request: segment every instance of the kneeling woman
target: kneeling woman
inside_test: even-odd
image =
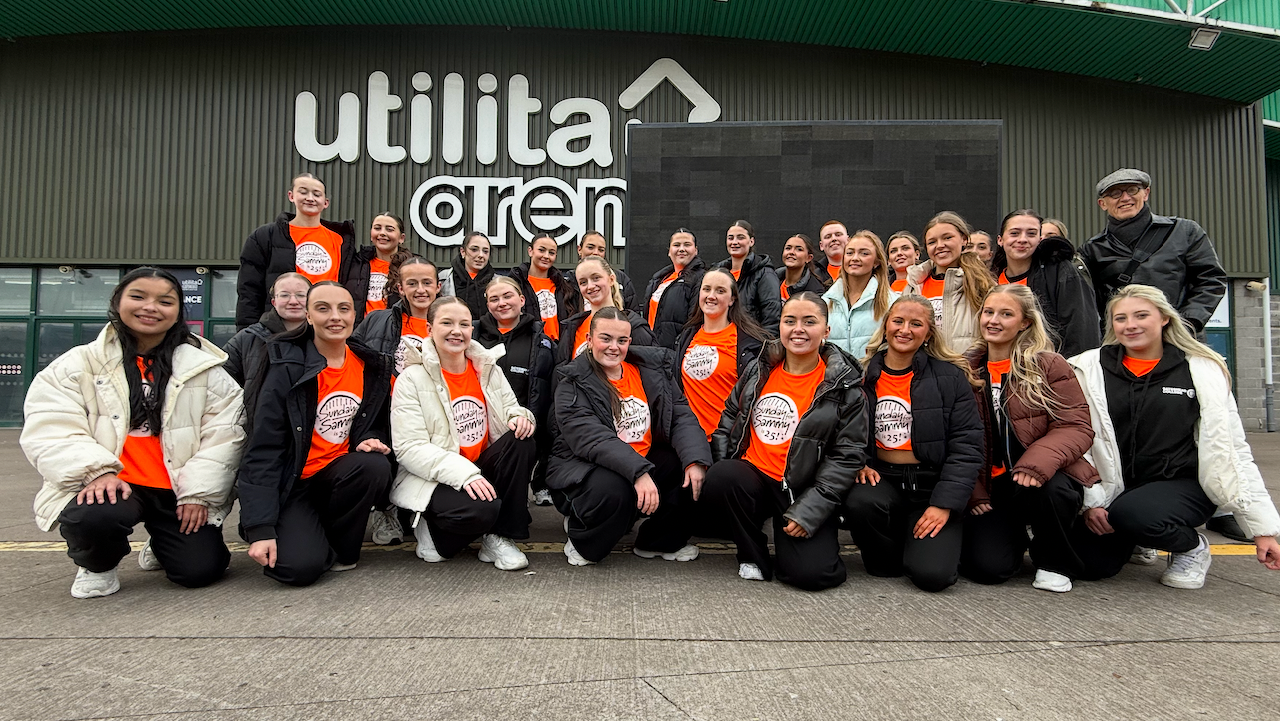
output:
[[[70,556],[79,568],[70,593],[77,598],[103,597],[119,590],[116,566],[130,551],[128,538],[135,524],[142,523],[151,537],[137,559],[143,570],[164,570],[169,580],[189,588],[209,585],[221,577],[230,559],[220,526],[231,505],[231,492],[243,437],[239,421],[243,401],[239,387],[221,367],[227,356],[213,344],[188,332],[178,280],[166,271],[144,266],[124,276],[110,299],[109,322],[94,342],[69,350],[34,377],[26,398],[20,446],[44,480],[35,500],[36,523],[47,532],[58,522]]]
[[[569,539],[563,548],[570,564],[581,566],[601,561],[634,524],[639,513],[650,517],[638,530],[634,553],[644,558],[688,561],[698,557],[698,547],[686,544],[691,534],[690,506],[698,499],[711,455],[704,432],[670,376],[671,350],[631,346],[631,324],[624,310],[604,306],[591,317],[586,352],[558,370],[554,413],[557,426],[547,482],[558,510],[565,516]]]
[[[390,499],[396,506],[417,512],[413,529],[418,542],[417,555],[428,563],[450,559],[477,538],[481,538],[480,560],[505,571],[525,568],[529,561],[510,539],[528,539],[530,518],[527,506],[529,479],[536,456],[533,413],[520,406],[498,362],[504,351],[486,349],[472,338],[472,314],[467,303],[453,296],[437,299],[429,309],[430,334],[420,353],[409,348],[392,399],[392,434],[399,469]]]
[[[865,441],[874,457],[859,476],[845,503],[845,523],[861,553],[866,570],[874,576],[907,576],[921,590],[941,591],[957,581],[962,539],[962,519],[983,463],[983,424],[972,389],[980,386],[970,374],[965,360],[950,350],[934,325],[931,301],[918,295],[905,295],[893,303],[872,340],[863,387],[874,409],[873,432]]]
[[[1258,560],[1271,570],[1280,570],[1280,515],[1268,494],[1245,437],[1225,364],[1211,348],[1195,340],[1161,291],[1148,285],[1129,285],[1110,298],[1105,312],[1109,320],[1102,346],[1070,359],[1090,406],[1095,437],[1091,454],[1102,481],[1085,493],[1084,529],[1076,533],[1076,549],[1084,561],[1086,578],[1111,577],[1123,567],[1135,545],[1170,552],[1169,566],[1160,580],[1164,585],[1187,590],[1203,587],[1211,559],[1207,538],[1195,529],[1209,520],[1217,506],[1233,512],[1239,525],[1256,543]]]
[[[392,469],[387,435],[392,358],[349,340],[357,311],[351,293],[337,282],[326,281],[312,286],[307,297],[307,324],[269,343],[270,365],[262,385],[251,437],[237,481],[241,507],[241,534],[250,544],[248,555],[264,567],[265,575],[288,585],[306,586],[327,570],[348,571],[357,563],[371,505],[385,506]]]
[[[710,469],[703,495],[715,514],[727,522],[738,549],[739,575],[747,580],[770,580],[776,571],[779,581],[812,591],[839,586],[847,577],[837,541],[840,505],[866,460],[865,447],[868,423],[865,399],[859,385],[860,370],[855,360],[825,340],[828,333],[825,304],[816,293],[804,292],[792,296],[781,309],[780,338],[767,344],[759,359],[745,369],[726,402],[726,409],[711,441],[716,464]],[[761,524],[772,518],[777,562],[771,561]]]

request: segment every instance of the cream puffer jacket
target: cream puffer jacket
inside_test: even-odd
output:
[[[113,326],[108,324],[94,341],[68,351],[35,376],[25,399],[21,448],[44,480],[33,504],[38,526],[45,531],[52,530],[62,510],[86,484],[102,475],[121,471],[120,455],[129,430],[129,390],[122,362],[122,349]],[[243,404],[241,387],[221,368],[228,356],[209,341],[199,337],[200,347],[184,344],[174,351],[173,372],[166,391],[160,440],[178,504],[195,504],[207,507],[209,524],[220,525],[231,508],[233,487],[245,434],[240,424]]]
[[[942,316],[939,330],[953,352],[964,354],[980,337],[978,326],[978,314],[967,301],[963,294],[964,271],[959,266],[946,269],[944,276],[944,292],[942,300]],[[922,291],[925,280],[936,269],[933,261],[927,260],[920,264],[911,266],[907,270],[907,282],[903,294],[923,295]]]
[[[1200,408],[1195,437],[1198,453],[1198,480],[1208,498],[1220,507],[1233,512],[1244,533],[1251,537],[1280,535],[1280,516],[1266,488],[1247,441],[1230,384],[1218,365],[1205,358],[1188,355],[1187,359]],[[1106,396],[1104,374],[1099,358],[1100,350],[1094,349],[1072,357],[1069,361],[1088,400],[1095,436],[1092,448],[1084,457],[1099,471],[1100,482],[1085,490],[1084,508],[1107,507],[1124,491],[1122,463]]]
[[[425,510],[437,485],[442,483],[459,490],[468,483],[483,476],[478,467],[460,454],[460,444],[454,424],[451,399],[434,343],[429,339],[423,343],[421,352],[412,347],[406,349],[404,368],[396,380],[391,403],[391,434],[393,447],[399,467],[390,495],[391,502],[399,507],[418,512]],[[497,361],[506,353],[502,344],[488,350],[473,340],[465,353],[476,369],[485,400],[490,445],[509,432],[508,424],[518,417],[535,423],[532,412],[520,406]]]

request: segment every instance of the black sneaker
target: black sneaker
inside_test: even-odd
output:
[[[1232,514],[1212,517],[1205,525],[1205,529],[1215,532],[1233,540],[1244,543],[1250,543],[1254,540],[1247,536],[1243,531]]]

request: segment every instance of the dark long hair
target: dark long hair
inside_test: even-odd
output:
[[[609,393],[611,411],[615,421],[621,416],[621,400],[620,393],[610,380],[605,370],[594,357],[589,348],[585,353],[592,371],[603,384]],[[591,315],[589,327],[589,332],[593,335],[600,320],[618,320],[630,324],[630,320],[622,309],[611,306],[605,306]]]
[[[115,287],[109,302],[108,318],[118,337],[122,351],[122,362],[129,389],[129,430],[135,430],[146,424],[154,435],[159,435],[162,429],[162,419],[167,385],[173,374],[173,354],[183,344],[199,345],[187,327],[180,283],[172,273],[156,267],[144,266],[135,269],[126,274]],[[120,303],[124,292],[134,281],[152,278],[161,279],[170,284],[178,300],[176,320],[159,344],[146,354],[139,354],[137,340],[119,314]],[[151,379],[152,392],[149,398],[146,394],[142,375],[135,360],[139,356]]]
[[[438,287],[439,281],[439,269],[435,263],[406,249],[402,246],[390,259],[384,294],[389,309],[402,299],[398,289],[400,281],[401,269],[406,266],[421,264],[431,267],[436,275]]]
[[[763,343],[770,339],[761,326],[744,308],[744,304],[740,302],[740,295],[737,281],[727,268],[711,268],[704,273],[703,278],[712,273],[721,273],[729,280],[733,304],[727,312],[729,321],[735,325],[739,331]],[[698,292],[698,299],[684,328],[701,328],[705,322],[705,316],[700,305],[700,286]]]

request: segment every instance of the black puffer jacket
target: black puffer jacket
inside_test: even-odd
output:
[[[403,326],[403,316],[408,313],[408,302],[402,299],[389,308],[369,313],[356,328],[351,337],[352,341],[372,349],[376,352],[392,358],[392,368],[394,376],[399,374],[395,367],[395,361],[400,345]]]
[[[1076,268],[1073,262],[1075,252],[1069,241],[1059,236],[1052,236],[1041,240],[1033,255],[1026,283],[1038,299],[1047,321],[1056,336],[1056,351],[1066,358],[1097,347],[1101,344],[1099,317],[1092,287]],[[1008,267],[1004,247],[998,247],[991,261],[992,273],[996,277]]]
[[[555,285],[555,298],[557,306],[557,321],[582,310],[582,301],[575,284],[571,283],[569,277],[554,266],[548,273],[548,277]],[[509,270],[508,275],[522,286],[525,303],[523,315],[539,321],[542,317],[536,292],[528,279],[530,264],[526,262]]]
[[[700,258],[695,257],[666,289],[661,296],[656,309],[655,320],[651,327],[654,337],[654,345],[674,349],[684,326],[696,306],[705,265]],[[640,312],[647,320],[649,301],[660,285],[674,270],[674,265],[669,264],[651,277],[640,299]]]
[[[620,287],[624,305],[626,309],[641,312],[632,279],[623,271],[614,266],[613,270]],[[574,269],[564,270],[564,276],[577,292],[578,286]],[[579,297],[578,302],[582,303],[579,290]],[[578,309],[584,307],[579,304]]]
[[[824,283],[824,278],[828,278],[825,268],[816,271],[811,264],[805,270],[797,283],[787,287],[787,298],[806,291],[815,293],[821,297],[829,289],[831,281]],[[787,270],[786,266],[776,269],[779,288],[785,281]]]
[[[1104,315],[1107,301],[1123,284],[1118,277],[1127,269],[1135,249],[1149,233],[1162,238],[1168,233],[1168,238],[1134,272],[1130,282],[1158,287],[1187,322],[1198,332],[1202,330],[1227,290],[1227,276],[1219,261],[1212,242],[1203,229],[1193,220],[1150,214],[1150,223],[1137,241],[1130,245],[1119,239],[1109,229],[1091,238],[1080,248],[1080,254],[1092,279],[1098,313]]]
[[[866,439],[869,426],[867,403],[860,386],[862,369],[856,360],[831,343],[824,343],[820,352],[826,367],[824,377],[816,389],[811,406],[800,419],[790,444],[782,484],[791,493],[792,503],[784,515],[812,534],[842,505],[858,473],[867,463]],[[751,417],[757,401],[772,372],[783,363],[784,352],[779,341],[773,340],[765,346],[759,359],[744,368],[726,404],[726,409],[711,440],[713,457],[717,460],[741,458],[749,447],[751,436]]]
[[[367,245],[360,248],[355,252],[350,272],[343,284],[352,295],[355,305],[357,316],[357,324],[364,316],[369,293],[369,286],[372,273],[370,262],[377,257],[377,248],[371,245]],[[384,299],[389,288],[384,288]]]
[[[269,365],[267,349],[267,343],[272,336],[285,332],[285,324],[273,307],[262,315],[258,322],[240,331],[229,340],[223,349],[228,357],[223,369],[244,389],[244,403],[245,413],[243,421],[248,435],[251,431],[258,395]]]
[[[575,356],[574,340],[577,332],[582,323],[586,322],[590,316],[589,311],[582,311],[566,319],[561,319],[559,339],[556,352],[557,365],[562,365],[573,360]],[[652,334],[644,318],[637,312],[628,309],[624,311],[632,327],[631,346],[654,346]]]
[[[280,508],[303,471],[310,447],[318,401],[318,376],[327,366],[327,361],[316,348],[309,330],[299,337],[273,340],[268,345],[270,367],[262,384],[252,435],[248,443],[237,479],[237,488],[241,506],[241,525],[245,539],[250,542],[275,538]],[[390,446],[389,423],[391,370],[390,357],[350,340],[348,346],[366,364],[362,401],[353,420],[348,440],[350,450],[371,437]]]
[[[252,232],[245,242],[240,257],[240,266],[237,278],[236,326],[240,331],[255,323],[269,307],[268,290],[281,274],[297,270],[295,244],[290,234],[289,224],[296,217],[294,213],[284,212],[279,215],[274,222],[260,226]],[[338,281],[345,284],[349,277],[356,253],[355,227],[352,221],[333,222],[321,219],[321,225],[342,237],[340,255]]]
[[[934,359],[921,348],[913,357],[911,385],[912,451],[922,464],[939,472],[940,477],[931,494],[929,505],[960,512],[965,510],[985,461],[985,427],[977,406],[973,387],[962,370],[951,363]],[[884,368],[885,351],[879,351],[869,362],[863,386],[870,403],[872,422],[865,440],[867,453],[875,455],[874,411],[877,402],[876,383]]]
[[[506,352],[498,363],[512,388],[520,405],[532,411],[540,429],[547,421],[552,401],[551,385],[555,364],[556,343],[543,333],[543,323],[525,314],[521,315],[515,327],[506,333],[501,333],[495,320],[491,314],[487,314],[480,319],[475,327],[474,339],[487,349],[503,343]]]
[[[743,332],[739,328],[737,336],[737,367],[740,375],[746,368],[760,356],[763,345],[761,341]],[[681,371],[681,366],[693,339],[702,327],[684,328],[677,341],[672,372],[677,382],[683,387],[683,375]]]
[[[782,304],[780,293],[780,285],[770,257],[766,255],[751,253],[745,259],[738,280],[739,297],[745,304],[745,309],[767,332],[776,337],[778,333]],[[732,257],[716,263],[713,267],[732,269]]]
[[[611,408],[609,390],[592,370],[587,357],[583,355],[557,370],[553,429],[554,441],[546,484],[553,489],[569,488],[581,482],[597,466],[608,469],[632,481],[652,470],[654,465],[619,438]],[[653,445],[669,445],[676,453],[683,468],[693,464],[710,466],[712,458],[705,434],[670,375],[671,350],[659,348],[631,347],[626,360],[638,368],[650,410]]]
[[[466,268],[461,254],[454,256],[450,268],[441,274],[441,295],[453,295],[465,301],[472,313],[473,320],[477,320],[487,312],[486,290],[488,285],[494,278],[495,270],[489,263],[472,278]]]

